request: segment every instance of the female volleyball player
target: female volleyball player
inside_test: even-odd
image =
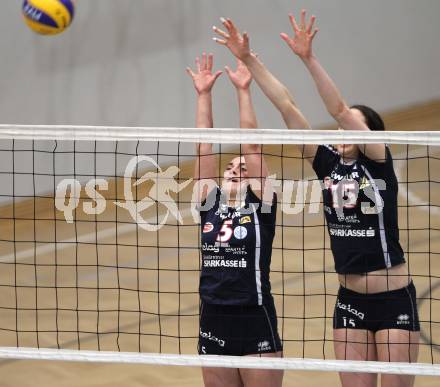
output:
[[[398,240],[397,199],[398,182],[395,175],[390,150],[383,144],[365,145],[307,146],[305,156],[310,157],[315,171],[324,184],[324,206],[336,268],[341,285],[335,307],[334,320],[335,352],[337,359],[393,361],[416,361],[418,353],[419,329],[415,289],[406,268],[403,253]],[[284,33],[280,35],[304,62],[311,73],[327,109],[344,130],[384,130],[383,121],[375,111],[365,106],[348,107],[334,84],[312,53],[312,41],[318,30],[313,30],[314,16],[306,26],[305,11],[302,11],[300,28],[293,16],[289,16],[295,33],[293,39]],[[222,37],[218,42],[225,45],[246,64],[266,94],[283,115],[290,128],[286,113],[293,119],[300,117],[295,109],[288,107],[294,103],[279,84],[251,53],[247,35],[241,35],[230,20],[225,20],[226,32],[214,28]],[[341,373],[342,386],[377,386],[377,375],[363,373]],[[412,376],[382,375],[382,386],[411,386],[414,380]]]
[[[268,172],[260,145],[243,144],[240,151],[243,156],[232,159],[224,170],[221,188],[215,183],[218,168],[211,144],[199,144],[196,149],[198,154],[194,175],[200,186],[199,204],[200,202],[202,266],[200,282],[201,307],[200,314],[199,354],[238,355],[236,356],[253,355],[280,357],[282,348],[277,329],[277,321],[273,298],[270,291],[269,272],[273,239],[275,234],[276,196],[265,181]],[[283,371],[216,368],[203,368],[203,377],[206,386],[281,386]],[[221,72],[212,73],[213,63],[212,55],[203,54],[201,61],[196,58],[197,71],[187,70],[193,80],[197,95],[197,126],[204,128],[213,127],[211,89]],[[240,114],[240,128],[256,128],[257,124],[250,93],[251,76],[245,65],[239,62],[236,72],[226,67],[226,71],[237,91]]]

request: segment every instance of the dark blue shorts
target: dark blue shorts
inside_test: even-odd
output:
[[[277,328],[277,319],[275,309],[273,305],[254,306],[243,305],[215,305],[202,302],[200,312],[199,344],[198,347],[199,354],[240,356],[256,354],[273,353],[283,350]]]
[[[386,292],[369,294],[361,294],[340,286],[337,299],[333,319],[333,325],[334,329],[344,328],[355,329],[362,329],[374,332],[389,329],[398,329],[410,331],[420,331],[419,319],[418,315],[416,299],[416,290],[412,282],[408,286],[403,288]]]

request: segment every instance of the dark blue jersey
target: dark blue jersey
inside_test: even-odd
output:
[[[343,163],[340,154],[330,146],[320,145],[318,149],[313,163],[313,167],[318,177],[322,181],[324,209],[334,258],[336,271],[341,274],[355,274],[366,273],[385,268],[389,268],[405,261],[403,252],[399,242],[398,215],[398,182],[394,171],[392,157],[387,146],[385,162],[376,162],[367,158],[361,151],[357,160],[349,164]]]
[[[264,205],[248,186],[244,206],[239,208],[233,208],[226,205],[225,197],[218,188],[209,194],[200,212],[201,220],[201,238],[202,266],[199,290],[202,300],[211,304],[236,305],[261,305],[272,302],[271,290],[269,277],[272,247],[275,231],[276,207],[276,200],[275,193],[272,205]],[[203,210],[203,207],[210,207],[210,209]]]

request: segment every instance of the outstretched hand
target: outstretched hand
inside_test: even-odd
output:
[[[213,55],[204,53],[202,55],[202,60],[198,56],[196,59],[196,73],[190,68],[188,66],[186,70],[193,80],[195,89],[199,95],[205,93],[210,93],[215,82],[222,73],[222,71],[218,71],[213,74],[212,72],[213,66]]]
[[[215,37],[214,40],[216,42],[227,47],[232,53],[235,56],[242,61],[245,61],[252,54],[249,45],[249,36],[245,31],[242,35],[232,21],[228,19],[221,18],[222,23],[228,32],[226,32],[214,26],[213,29],[222,39]]]
[[[234,72],[230,67],[226,66],[225,69],[226,72],[234,86],[238,89],[248,89],[252,81],[252,76],[250,72],[244,63],[239,59],[237,61],[237,68]]]
[[[313,29],[313,27],[316,19],[315,15],[311,17],[307,26],[306,24],[306,11],[302,9],[301,13],[301,17],[300,26],[298,26],[294,16],[291,14],[289,14],[289,18],[295,35],[291,38],[288,34],[284,33],[280,34],[281,38],[285,41],[295,54],[299,56],[302,59],[309,59],[312,55],[312,42],[314,38],[318,31],[318,29]]]

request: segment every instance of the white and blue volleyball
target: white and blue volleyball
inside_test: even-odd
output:
[[[74,15],[74,4],[72,0],[24,0],[22,8],[23,15],[26,23],[34,32],[45,35],[54,35],[63,32],[72,22]]]

